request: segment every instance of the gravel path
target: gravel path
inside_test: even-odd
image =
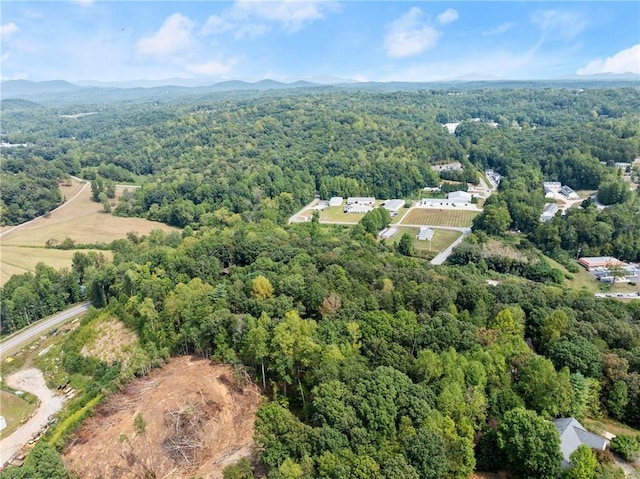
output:
[[[42,427],[46,425],[50,415],[59,411],[63,404],[63,397],[48,389],[42,373],[39,369],[31,368],[19,371],[5,378],[6,384],[15,389],[25,391],[35,395],[39,398],[40,403],[32,417],[12,434],[0,442],[0,465],[4,464],[29,441],[33,434],[39,431]]]

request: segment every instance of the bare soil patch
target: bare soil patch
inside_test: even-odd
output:
[[[130,381],[123,391],[108,398],[82,426],[63,454],[66,466],[81,478],[117,477],[122,478],[160,477],[183,478],[197,477],[208,478],[221,478],[224,466],[252,454],[253,430],[256,411],[262,399],[257,386],[244,379],[237,379],[231,367],[224,365],[213,365],[207,360],[183,357],[171,359],[163,368],[153,371],[149,376]]]

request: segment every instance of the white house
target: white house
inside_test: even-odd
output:
[[[554,424],[559,433],[561,445],[560,445],[563,458],[561,467],[566,468],[571,467],[570,456],[580,445],[584,444],[593,449],[601,450],[605,450],[608,443],[606,439],[590,432],[585,429],[576,419],[571,417],[553,420]]]
[[[555,215],[558,211],[558,207],[556,203],[548,203],[550,204],[546,204],[540,218],[541,221],[544,222],[551,220]]]
[[[329,201],[329,206],[341,206],[343,201],[343,197],[331,197]]]
[[[434,230],[428,227],[420,227],[420,231],[416,237],[419,240],[425,240],[429,241],[433,238],[434,232]]]

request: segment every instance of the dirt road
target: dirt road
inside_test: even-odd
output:
[[[5,378],[6,384],[15,389],[25,391],[35,395],[39,398],[40,403],[35,413],[25,424],[20,427],[12,434],[0,442],[0,465],[4,464],[29,441],[33,434],[37,432],[46,425],[50,415],[54,414],[60,410],[63,404],[63,396],[56,394],[47,388],[42,372],[34,368],[19,371]]]

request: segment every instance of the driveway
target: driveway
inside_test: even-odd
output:
[[[13,389],[29,392],[39,398],[39,404],[35,412],[27,422],[21,426],[13,433],[4,439],[0,441],[0,465],[4,465],[9,460],[23,447],[25,446],[33,435],[39,431],[47,424],[49,416],[56,413],[62,408],[64,397],[48,389],[45,380],[41,371],[34,368],[19,371],[3,379]]]

